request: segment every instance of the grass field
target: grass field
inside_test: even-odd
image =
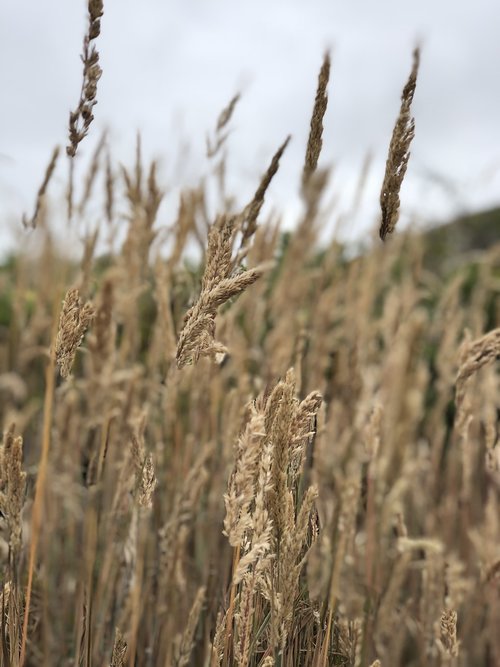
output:
[[[410,109],[419,64],[417,51],[392,138],[381,198],[381,229],[366,238],[364,249],[355,255],[334,237],[320,244],[318,237],[329,220],[324,195],[330,173],[318,167],[327,97],[329,58],[321,68],[300,189],[304,209],[293,233],[281,233],[277,217],[263,218],[260,209],[288,145],[279,142],[250,203],[238,210],[225,185],[226,138],[238,97],[221,113],[208,146],[213,181],[181,192],[177,217],[167,225],[156,217],[163,195],[154,164],[143,164],[139,145],[133,166],[119,169],[105,140],[100,143],[76,202],[71,181],[67,190],[68,238],[83,237],[83,251],[78,261],[63,250],[65,239],[54,233],[46,194],[54,164],[62,158],[56,151],[40,190],[35,213],[25,224],[35,227],[36,251],[19,249],[0,269],[0,419],[4,432],[0,453],[0,665],[149,666],[460,666],[500,666],[500,456],[499,452],[500,248],[495,238],[471,241],[479,219],[423,234],[394,232],[399,214],[399,196],[414,130]],[[98,35],[100,2],[93,1],[80,109],[72,115],[68,160],[91,128],[90,107],[100,73],[91,45]],[[208,216],[207,187],[219,192],[217,217]],[[102,207],[98,216],[87,214],[89,202]],[[500,218],[492,214],[489,234]]]

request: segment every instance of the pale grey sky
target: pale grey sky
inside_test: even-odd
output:
[[[132,161],[136,131],[141,130],[146,157],[160,157],[163,178],[175,185],[195,181],[204,171],[205,138],[221,109],[239,89],[244,94],[234,118],[229,144],[231,185],[243,202],[250,195],[268,159],[289,132],[294,137],[269,196],[270,203],[286,211],[290,221],[299,204],[296,195],[318,72],[325,48],[331,48],[333,61],[322,163],[335,165],[334,180],[342,205],[346,208],[367,149],[375,156],[361,217],[356,220],[356,233],[373,224],[389,138],[399,106],[400,93],[411,67],[411,52],[417,39],[424,49],[413,109],[416,120],[416,136],[402,197],[404,213],[435,219],[457,211],[500,203],[500,38],[500,3],[493,0],[467,2],[420,0],[414,3],[391,0],[255,0],[248,2],[217,0],[106,0],[99,45],[103,70],[90,138],[81,145],[81,161],[88,157],[102,128],[109,128],[113,154],[118,161]],[[6,228],[26,210],[31,212],[35,195],[54,145],[66,143],[68,112],[77,102],[81,80],[80,50],[86,23],[86,4],[80,0],[20,0],[2,5],[0,24],[0,88],[3,94],[0,109],[0,243],[7,243]],[[61,164],[50,192],[56,195],[64,183],[65,171]],[[429,175],[445,178],[445,187]]]

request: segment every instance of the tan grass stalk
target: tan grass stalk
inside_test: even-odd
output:
[[[261,667],[274,667],[275,663],[275,660],[273,656],[267,656],[263,661],[261,664]]]
[[[382,428],[381,423],[383,415],[382,404],[377,404],[370,418],[365,432],[367,456],[368,460],[367,489],[366,531],[367,535],[366,542],[366,579],[368,591],[371,591],[376,562],[375,539],[376,541],[376,525],[377,517],[376,513],[375,500],[377,480],[377,459],[380,446]]]
[[[456,658],[459,654],[459,643],[457,640],[457,612],[454,610],[444,610],[441,615],[438,645],[442,653],[445,664],[451,664],[450,658]],[[449,661],[445,661],[447,657]]]
[[[173,281],[172,276],[173,270],[159,255],[154,262],[154,297],[157,308],[157,316],[153,333],[153,338],[150,347],[148,361],[148,365],[152,368],[158,368],[165,361],[169,366],[175,357],[176,347],[177,344],[175,326],[172,310],[172,286]]]
[[[318,492],[316,487],[311,486],[307,489],[294,522],[289,525],[280,545],[278,567],[279,575],[276,585],[280,602],[275,621],[278,637],[283,650],[292,625],[294,609],[299,589],[300,575],[310,548],[305,547],[309,530],[311,514]]]
[[[87,235],[84,240],[84,246],[82,258],[80,264],[80,275],[78,281],[78,288],[81,295],[85,296],[88,292],[90,283],[93,264],[93,260],[95,255],[96,247],[99,235],[99,227],[97,226],[95,230]]]
[[[226,516],[224,520],[224,531],[228,538],[231,545],[236,546],[242,543],[244,534],[251,526],[250,506],[254,498],[254,483],[257,475],[262,443],[265,436],[263,415],[254,410],[252,415],[245,428],[244,432],[238,440],[235,454],[236,462],[228,484],[228,490],[224,497]]]
[[[66,149],[68,155],[73,158],[76,154],[78,146],[85,137],[94,118],[93,113],[93,108],[96,104],[97,84],[102,74],[102,70],[99,63],[99,54],[94,44],[95,39],[100,35],[101,25],[101,18],[103,14],[103,0],[88,0],[88,7],[89,25],[88,30],[84,38],[82,59],[83,63],[83,79],[79,102],[75,111],[70,112],[69,121],[69,143]]]
[[[420,58],[420,49],[416,48],[413,54],[413,66],[408,81],[403,90],[400,111],[392,135],[380,197],[382,217],[379,233],[383,242],[387,235],[393,232],[399,219],[400,197],[400,189],[405,176],[410,155],[410,146],[415,134],[415,122],[410,113],[417,80]]]
[[[100,171],[100,163],[101,155],[106,145],[106,141],[107,137],[104,131],[97,145],[91,158],[90,163],[84,182],[83,192],[78,207],[78,215],[83,216],[89,201],[91,200],[94,186],[97,177]]]
[[[145,557],[144,550],[145,532],[147,525],[144,521],[139,526],[137,519],[136,529],[132,521],[131,528],[131,533],[132,561],[131,565],[133,565],[132,584],[129,597],[130,620],[128,637],[129,641],[129,652],[128,659],[130,667],[134,667],[136,663],[136,656],[138,641],[138,635],[140,628],[141,614],[144,596],[144,579]]]
[[[114,214],[115,192],[115,176],[113,172],[109,150],[106,155],[105,176],[105,207],[106,217],[108,224],[112,223]]]
[[[184,592],[186,585],[186,576],[184,572],[184,565],[182,561],[183,547],[189,535],[194,514],[197,510],[201,495],[204,491],[209,480],[208,463],[213,454],[213,445],[204,447],[192,465],[187,474],[182,485],[173,501],[173,507],[169,514],[167,522],[160,530],[160,586],[166,590],[175,587]]]
[[[185,667],[189,662],[194,643],[194,636],[204,601],[205,601],[206,587],[200,587],[197,592],[188,617],[185,629],[181,636],[177,637],[175,642],[174,657],[174,667]]]
[[[264,203],[265,196],[271,182],[278,170],[281,158],[291,139],[289,135],[274,155],[268,168],[262,178],[251,202],[245,208],[239,221],[239,225],[242,235],[239,252],[238,253],[236,263],[240,263],[243,258],[247,247],[257,228],[257,219]]]
[[[227,616],[219,611],[215,625],[215,633],[211,648],[210,667],[219,667],[223,659],[225,640],[225,634],[227,622]]]
[[[26,655],[26,647],[34,571],[41,524],[43,516],[43,503],[47,473],[51,433],[53,407],[55,383],[55,368],[56,360],[55,345],[57,318],[54,316],[50,357],[46,368],[45,379],[42,444],[35,495],[32,508],[30,548],[29,552],[28,577],[26,588],[24,615],[19,664],[23,667]]]
[[[237,93],[230,101],[226,107],[220,112],[217,122],[215,132],[215,137],[213,143],[208,136],[205,144],[207,147],[206,152],[208,158],[213,158],[220,150],[227,140],[228,133],[224,131],[227,127],[233,115],[235,109],[241,97],[240,93]]]
[[[6,432],[3,439],[3,443],[0,447],[0,513],[6,518],[9,536],[9,544],[12,562],[14,562],[21,546],[22,534],[21,512],[24,504],[26,483],[26,474],[22,469],[23,441],[20,436],[14,437],[14,424],[12,424]]]
[[[81,343],[84,335],[95,314],[94,308],[90,302],[83,304],[77,289],[71,288],[67,293],[63,302],[59,323],[59,327],[55,347],[56,362],[59,367],[61,376],[66,379],[71,371],[77,349]]]
[[[93,322],[93,328],[92,333],[88,337],[88,347],[91,354],[92,366],[92,370],[97,376],[103,372],[106,366],[112,359],[115,348],[115,329],[113,321],[113,311],[115,299],[114,292],[114,282],[110,279],[104,279],[101,288]]]
[[[326,112],[328,101],[328,96],[326,92],[329,80],[331,63],[330,58],[330,54],[327,52],[324,57],[323,63],[318,78],[318,82],[316,96],[312,115],[310,123],[310,129],[302,177],[302,183],[303,189],[306,189],[312,175],[316,170],[320,153],[322,148],[323,120]]]
[[[183,328],[179,337],[176,354],[177,366],[181,368],[191,362],[195,362],[202,356],[209,356],[213,357],[226,351],[225,347],[215,340],[215,318],[219,307],[254,283],[264,273],[265,267],[261,266],[238,273],[233,273],[231,257],[235,228],[235,217],[222,216],[212,227],[209,233],[207,255],[200,296],[195,304],[186,314]]]
[[[68,158],[68,179],[66,191],[66,206],[67,218],[68,226],[72,221],[73,217],[74,205],[74,180],[75,162],[70,158]]]
[[[144,433],[146,424],[144,415],[141,419],[137,430],[131,432],[132,455],[132,461],[135,471],[135,499],[139,507],[143,509],[151,509],[153,502],[152,497],[157,484],[152,454],[146,452],[144,437]]]
[[[237,570],[239,564],[241,549],[240,545],[238,545],[233,549],[232,570],[233,575],[230,592],[229,606],[225,618],[225,624],[224,646],[222,662],[223,667],[225,667],[228,663],[231,647],[233,640],[233,626],[235,611],[235,606],[237,594],[237,585],[234,576]]]
[[[26,215],[23,215],[23,227],[35,229],[39,220],[39,217],[44,206],[46,192],[56,166],[60,150],[60,148],[56,147],[53,152],[49,163],[46,169],[43,181],[37,193],[34,213],[32,217],[28,219]]]
[[[337,528],[338,534],[335,546],[335,552],[330,580],[327,607],[328,612],[327,617],[326,629],[320,654],[320,663],[321,667],[326,667],[328,659],[328,649],[333,625],[334,617],[339,599],[341,576],[348,544],[352,531],[358,504],[360,488],[358,479],[355,478],[345,481],[345,488],[342,495],[342,505]]]
[[[127,644],[120,630],[117,627],[115,631],[115,636],[112,655],[110,665],[110,667],[124,667],[126,662]]]
[[[236,633],[237,638],[234,649],[234,660],[237,665],[244,666],[248,666],[251,637],[250,634],[252,625],[254,609],[255,574],[246,576],[242,583],[239,606],[239,612],[235,615]]]
[[[491,331],[472,342],[466,340],[461,350],[460,357],[460,365],[456,380],[456,391],[457,421],[460,425],[464,412],[463,407],[467,386],[473,375],[483,367],[491,363],[500,356],[500,328]]]
[[[373,161],[373,155],[371,152],[367,152],[364,158],[359,175],[359,176],[353,196],[352,203],[350,209],[350,216],[353,217],[359,210],[365,191]]]
[[[220,133],[227,126],[231,119],[235,108],[241,97],[241,93],[237,93],[230,101],[228,105],[223,109],[218,118],[216,129],[217,133]]]
[[[273,443],[273,455],[270,498],[269,505],[276,544],[279,545],[289,526],[293,509],[293,501],[288,485],[288,478],[291,450],[292,428],[296,406],[295,391],[295,383],[293,370],[289,370],[284,380],[276,386],[266,404],[266,432]]]
[[[313,391],[304,398],[297,407],[292,430],[293,435],[290,462],[291,481],[294,483],[303,472],[307,446],[315,434],[315,430],[314,421],[323,401],[322,395],[317,391]],[[297,385],[297,392],[299,388]]]

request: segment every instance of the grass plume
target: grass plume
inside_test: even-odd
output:
[[[322,148],[323,122],[327,107],[328,102],[327,87],[329,82],[331,65],[330,54],[326,51],[318,78],[318,82],[316,96],[310,123],[310,128],[302,177],[302,184],[304,189],[306,188],[314,171],[316,170],[320,153]]]
[[[415,134],[415,122],[411,114],[411,106],[415,92],[420,61],[420,49],[416,48],[413,54],[413,63],[411,73],[402,93],[400,111],[396,121],[390,143],[383,182],[380,197],[380,203],[382,216],[379,233],[381,240],[385,240],[388,234],[392,234],[399,219],[400,199],[400,191],[406,172],[410,155],[410,146]]]
[[[79,101],[75,110],[69,113],[69,143],[66,150],[69,157],[73,158],[76,154],[79,145],[88,133],[91,124],[94,118],[93,109],[96,103],[97,89],[98,82],[102,75],[102,71],[99,61],[99,53],[95,45],[95,41],[101,32],[101,18],[104,12],[103,0],[88,0],[88,30],[84,37],[82,58],[83,66],[83,78]]]

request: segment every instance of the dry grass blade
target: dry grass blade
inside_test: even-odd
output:
[[[60,150],[60,148],[56,147],[53,152],[51,159],[46,169],[43,181],[37,193],[35,208],[33,215],[29,220],[25,214],[22,220],[24,227],[36,228],[40,213],[42,211],[46,193],[49,184],[56,166]]]
[[[115,179],[111,164],[111,158],[109,152],[107,152],[106,157],[105,184],[105,209],[107,221],[110,225],[113,220],[114,206],[114,191]]]
[[[78,206],[78,213],[81,218],[85,211],[87,205],[91,197],[96,178],[100,170],[100,163],[101,155],[106,145],[106,132],[104,132],[101,137],[91,158],[90,163],[86,177],[85,176],[84,186],[81,199]]]
[[[306,188],[312,175],[317,167],[319,156],[322,148],[323,120],[327,109],[328,97],[326,90],[329,82],[331,62],[329,53],[327,52],[324,57],[323,63],[319,73],[317,91],[312,115],[310,123],[310,130],[306,152],[305,161],[303,169],[302,182],[303,188]]]
[[[76,154],[78,146],[87,134],[90,126],[94,118],[93,113],[93,108],[97,102],[96,98],[98,81],[103,73],[99,63],[99,54],[93,42],[99,36],[101,28],[100,22],[103,15],[103,0],[88,0],[88,7],[89,25],[87,33],[84,38],[82,59],[83,63],[83,79],[79,102],[75,111],[70,112],[69,123],[69,144],[66,149],[68,155],[73,158]]]
[[[415,122],[410,112],[416,85],[420,59],[420,49],[416,48],[413,54],[413,66],[407,83],[403,89],[401,107],[393,132],[390,144],[383,184],[381,189],[380,200],[382,218],[379,232],[381,240],[385,240],[386,236],[394,231],[399,218],[400,200],[400,189],[405,176],[410,155],[409,149],[415,133]]]
[[[291,137],[289,135],[273,157],[269,167],[263,176],[251,202],[246,207],[242,215],[241,226],[242,238],[238,255],[238,259],[242,257],[242,252],[247,246],[249,241],[256,231],[257,225],[257,219],[263,205],[266,192],[273,178],[278,171],[281,158],[290,141]]]
[[[200,587],[193,602],[187,621],[185,629],[183,633],[177,640],[175,650],[174,663],[175,667],[185,667],[189,662],[194,643],[194,636],[202,608],[205,598],[206,591],[205,587]]]
[[[238,92],[231,100],[228,105],[220,114],[217,122],[216,131],[219,133],[226,127],[230,120],[234,112],[234,110],[241,97],[241,96]]]
[[[208,136],[207,139],[207,157],[212,158],[218,153],[227,140],[228,133],[224,132],[232,117],[235,109],[241,97],[240,93],[237,93],[230,101],[228,105],[222,110],[218,118],[215,131],[215,137],[213,143]]]

